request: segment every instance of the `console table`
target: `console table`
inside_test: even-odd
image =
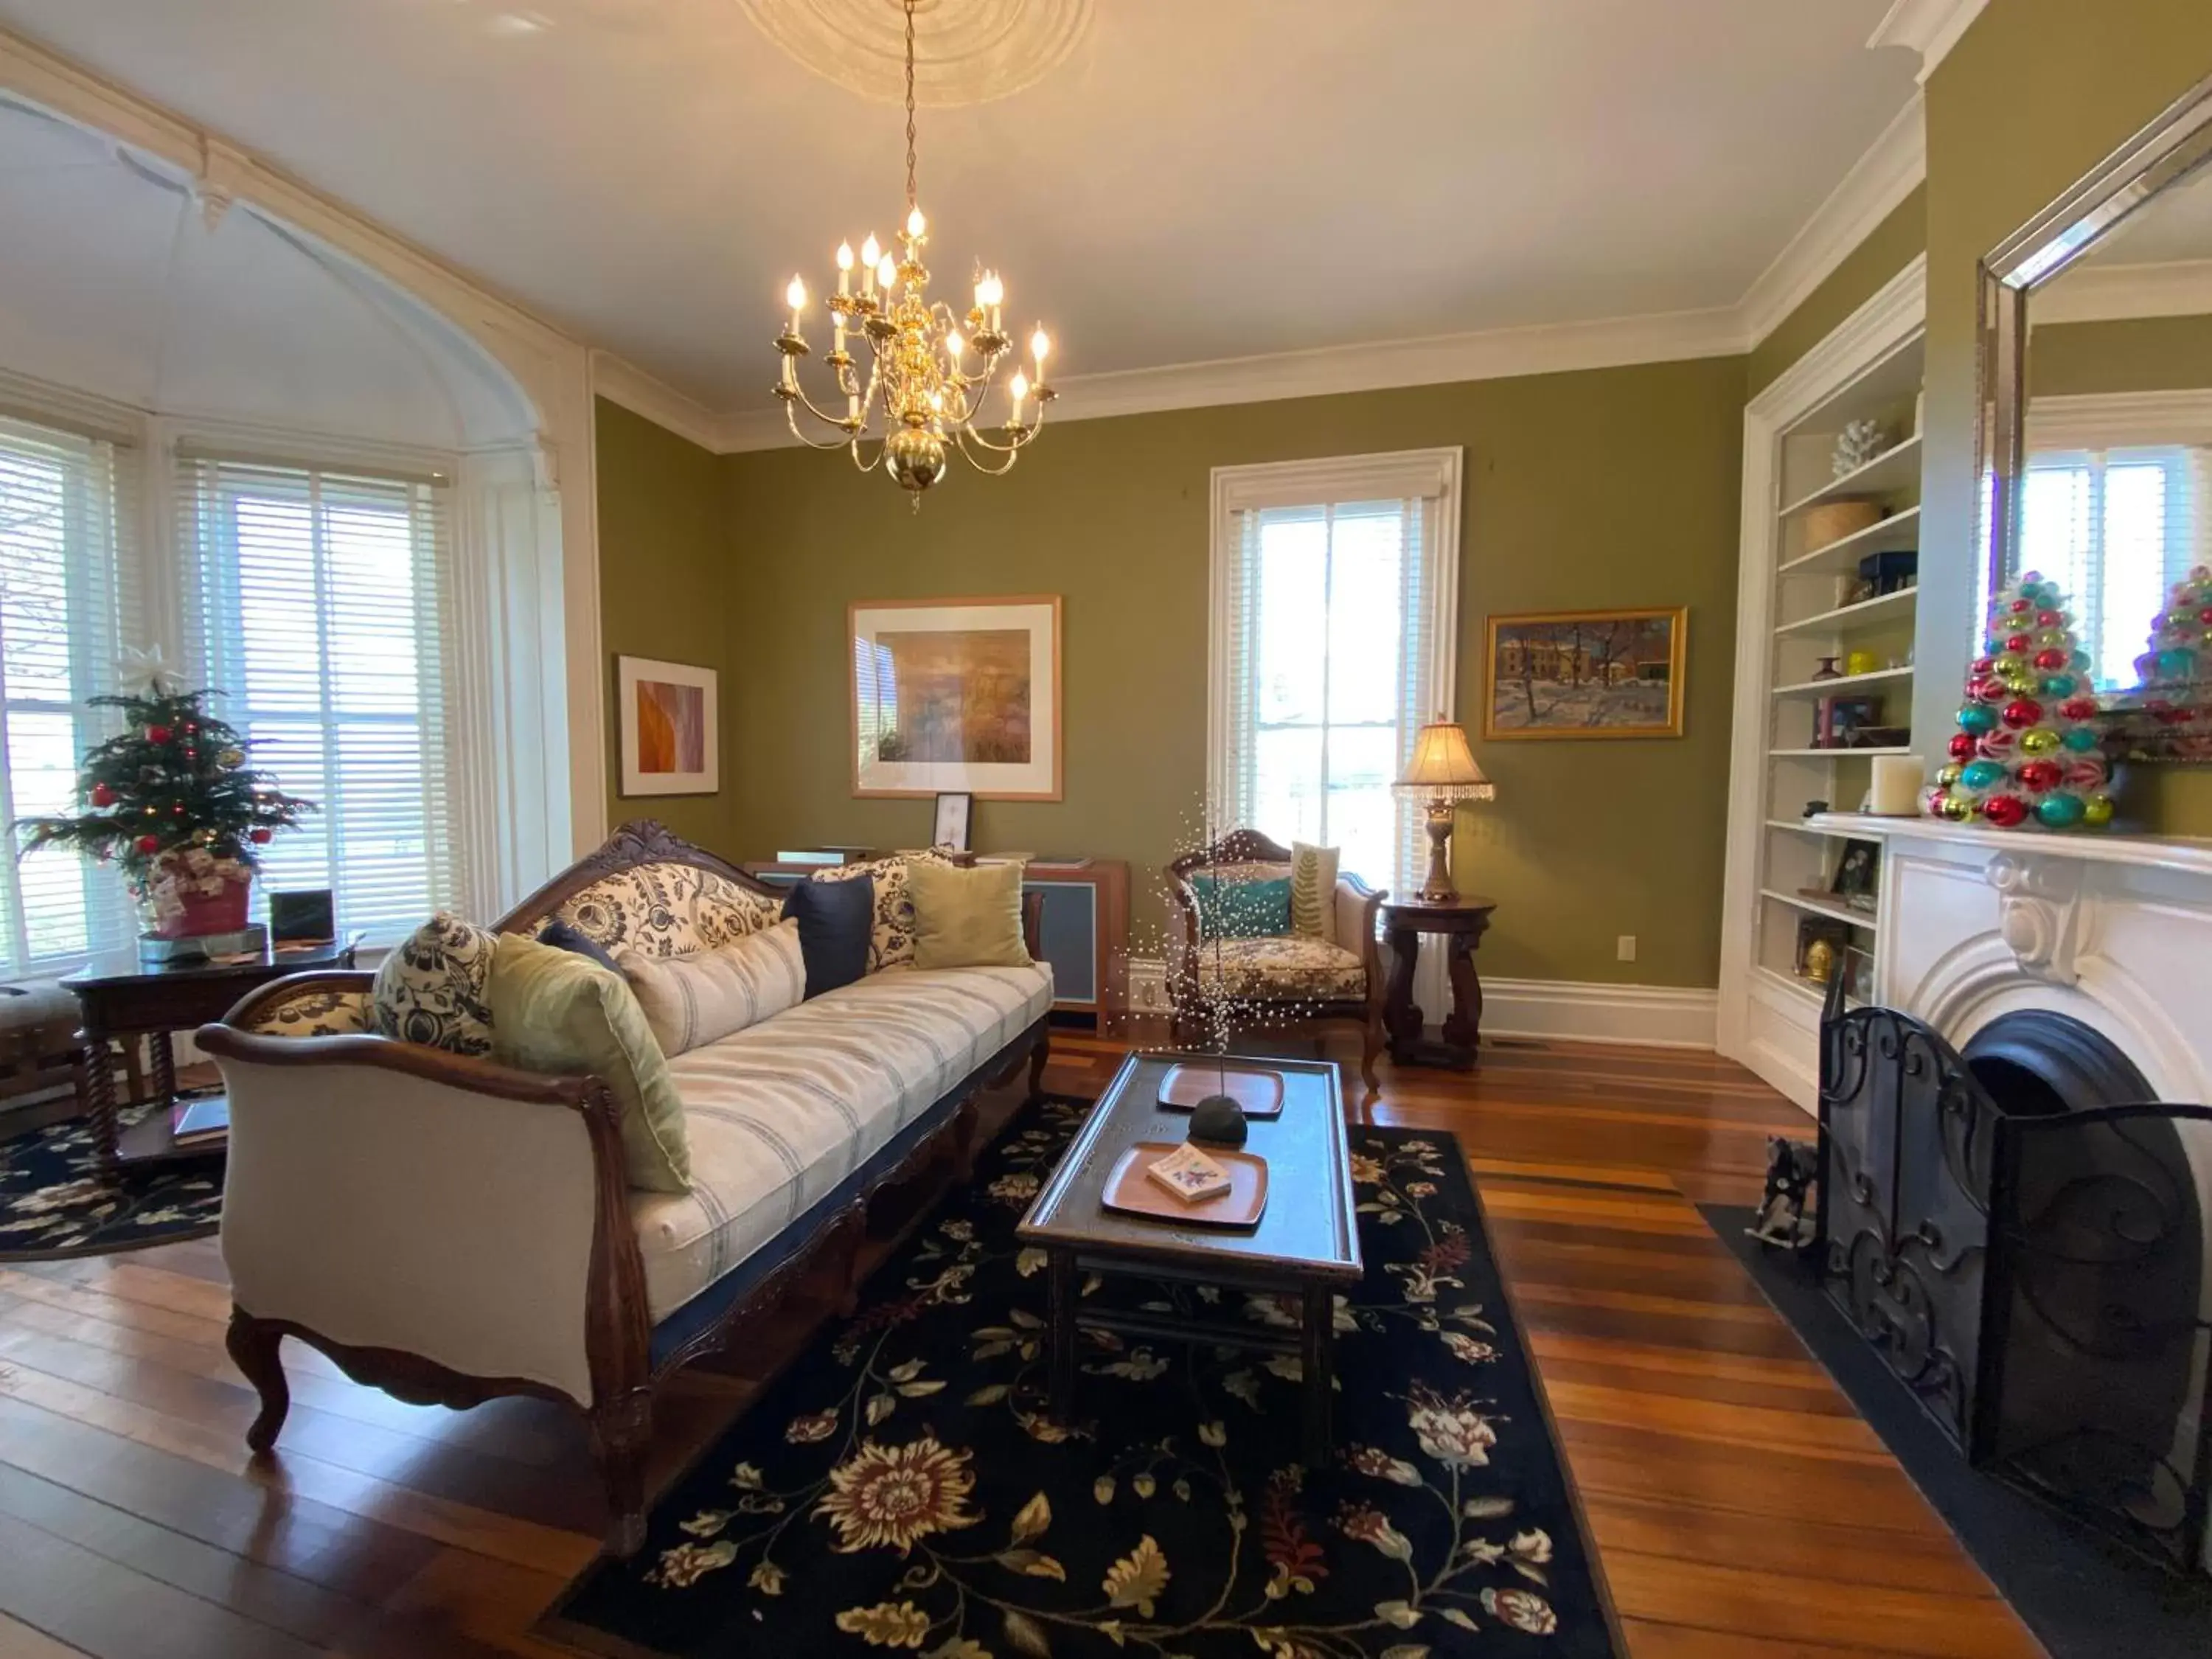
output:
[[[1483,998],[1473,957],[1497,902],[1481,896],[1462,896],[1451,903],[1383,902],[1380,908],[1385,944],[1393,958],[1382,1017],[1393,1063],[1469,1069],[1475,1064]],[[1413,1001],[1413,985],[1422,933],[1446,936],[1452,1009],[1442,1024],[1441,1042],[1425,1035],[1422,1010]]]

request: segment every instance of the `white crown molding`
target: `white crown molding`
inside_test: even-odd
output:
[[[1902,47],[1917,52],[1922,58],[1917,78],[1923,85],[1986,6],[1988,0],[1896,0],[1868,40],[1869,48]]]
[[[2136,264],[2076,265],[2045,288],[2036,289],[2030,304],[2031,325],[2149,319],[2212,313],[2212,258]]]
[[[1747,291],[1739,307],[1745,331],[1754,344],[1771,334],[1925,179],[1927,159],[1923,95],[1917,91]]]
[[[744,417],[720,414],[610,351],[593,349],[589,361],[592,392],[713,453],[728,453],[739,446],[732,442],[732,428]]]

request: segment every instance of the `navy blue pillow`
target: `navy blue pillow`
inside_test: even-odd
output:
[[[610,969],[619,971],[612,955],[596,941],[568,922],[556,919],[548,922],[537,936],[538,942],[587,957]]]
[[[809,999],[860,979],[866,972],[873,926],[875,883],[872,875],[828,882],[803,881],[792,887],[782,913],[798,921],[805,972],[805,997]]]

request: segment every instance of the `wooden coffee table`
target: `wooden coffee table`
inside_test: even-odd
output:
[[[1080,1328],[1160,1341],[1199,1342],[1298,1356],[1304,1380],[1304,1450],[1308,1465],[1318,1468],[1328,1456],[1334,1370],[1334,1296],[1358,1285],[1364,1273],[1340,1079],[1335,1064],[1298,1060],[1246,1060],[1284,1077],[1285,1104],[1279,1118],[1251,1121],[1245,1149],[1267,1162],[1269,1196],[1257,1224],[1234,1231],[1104,1209],[1101,1190],[1121,1153],[1135,1141],[1182,1142],[1190,1115],[1158,1105],[1162,1079],[1172,1065],[1207,1057],[1177,1054],[1131,1054],[1123,1063],[1017,1231],[1022,1243],[1046,1249],[1049,1264],[1051,1409],[1064,1420],[1073,1413]],[[1085,1272],[1137,1275],[1296,1298],[1303,1314],[1296,1333],[1237,1319],[1207,1319],[1083,1306],[1078,1291]]]

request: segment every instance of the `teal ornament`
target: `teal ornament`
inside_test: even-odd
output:
[[[2054,792],[2038,802],[2034,810],[2039,821],[2048,828],[2057,830],[2071,828],[2081,821],[2085,810],[2081,798],[2069,793]]]
[[[2039,680],[2039,689],[2044,696],[2055,699],[2063,699],[2071,696],[2077,683],[2073,676],[2067,674],[2053,674]]]
[[[2062,744],[2066,749],[2079,753],[2086,753],[2097,750],[2100,740],[2095,731],[2087,726],[2072,727],[2062,735]]]
[[[2195,661],[2195,653],[2187,647],[2171,647],[2157,653],[2157,666],[2160,678],[2163,679],[2178,680],[2189,678]]]
[[[1961,707],[1958,713],[1957,723],[1962,730],[1979,734],[1991,731],[1997,724],[1998,715],[1996,710],[1987,706],[1977,703],[1971,703]]]
[[[2076,673],[2087,673],[2093,666],[2091,659],[2086,651],[2077,650],[2073,653],[2069,665]]]
[[[2007,775],[2005,767],[1997,762],[1987,759],[1978,759],[1964,768],[1960,781],[1964,787],[1977,793],[1984,792],[2002,781]]]

